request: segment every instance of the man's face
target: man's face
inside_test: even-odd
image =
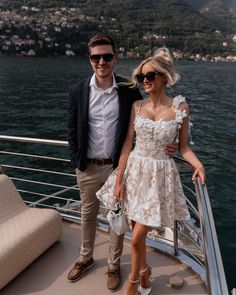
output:
[[[95,73],[97,78],[102,79],[104,79],[112,76],[113,70],[117,60],[117,56],[113,51],[112,46],[108,45],[97,45],[97,46],[90,48],[90,62],[93,69]]]

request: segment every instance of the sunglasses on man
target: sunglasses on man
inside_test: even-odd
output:
[[[106,62],[111,62],[113,60],[114,54],[109,53],[107,54],[96,54],[90,55],[90,57],[91,61],[95,63],[99,63],[101,58],[104,58],[102,59]]]
[[[152,72],[147,72],[146,74],[140,73],[136,75],[136,78],[139,83],[143,83],[145,78],[146,78],[148,82],[150,82],[154,81],[156,77],[159,73],[154,71],[150,71]]]

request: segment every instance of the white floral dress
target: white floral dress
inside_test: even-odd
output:
[[[174,220],[185,220],[190,218],[178,170],[173,159],[165,153],[165,145],[172,143],[176,140],[178,143],[178,134],[182,124],[183,120],[187,115],[185,110],[181,111],[179,107],[180,103],[186,100],[181,96],[177,96],[173,98],[173,106],[176,113],[175,119],[168,121],[161,120],[155,121],[142,117],[138,112],[135,119],[134,126],[136,134],[136,144],[129,156],[124,174],[124,185],[126,193],[124,202],[129,218],[141,224],[153,227],[163,226],[174,227]],[[116,175],[116,169],[108,178],[106,182],[103,186],[97,193],[98,198],[107,208],[111,208],[116,200],[114,194],[114,187]]]

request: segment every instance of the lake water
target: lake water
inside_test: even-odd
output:
[[[222,255],[229,288],[236,287],[235,281],[236,269],[236,198],[236,183],[235,179],[236,163],[236,63],[210,63],[182,61],[175,64],[182,78],[169,94],[174,95],[181,94],[186,97],[190,107],[191,118],[194,124],[192,133],[195,144],[193,148],[206,167],[207,183]],[[49,139],[67,140],[67,99],[69,88],[79,80],[91,73],[91,69],[86,58],[21,58],[0,56],[0,134],[30,137],[39,137]],[[128,76],[133,68],[138,64],[139,60],[120,60],[116,68],[117,73]]]

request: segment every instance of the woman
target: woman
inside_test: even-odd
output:
[[[143,86],[148,98],[142,101],[138,101],[133,104],[130,122],[127,136],[123,146],[117,170],[109,178],[97,195],[100,200],[105,203],[113,191],[117,199],[125,203],[128,215],[132,222],[132,238],[131,271],[126,289],[126,295],[136,295],[139,287],[139,292],[144,295],[151,294],[150,278],[151,270],[146,261],[146,248],[145,241],[147,234],[151,227],[166,226],[173,227],[175,220],[185,220],[190,218],[185,199],[182,186],[177,168],[173,159],[165,153],[165,145],[176,142],[180,152],[185,160],[189,162],[195,169],[192,177],[193,181],[198,175],[204,185],[205,181],[204,167],[188,145],[189,113],[188,107],[184,97],[178,96],[171,98],[165,92],[165,87],[174,85],[180,76],[175,72],[172,59],[167,48],[160,48],[155,55],[144,60],[134,71],[132,75],[132,82],[134,87],[139,81]],[[132,151],[133,141],[136,136],[135,146]]]

